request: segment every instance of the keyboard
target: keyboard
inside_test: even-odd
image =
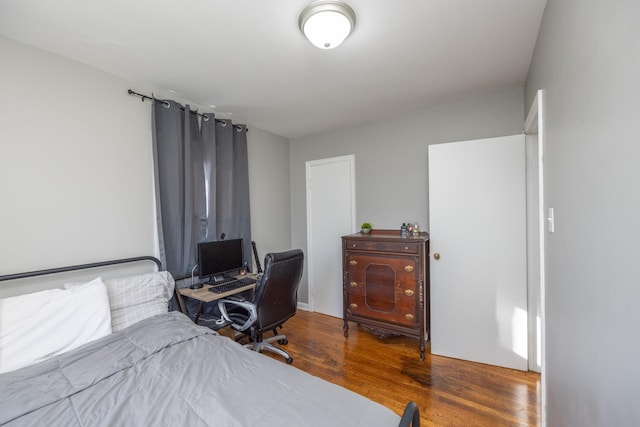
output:
[[[223,283],[211,283],[211,286],[208,290],[211,292],[220,294],[243,287],[249,285],[256,283],[256,279],[249,277],[244,277],[239,279],[232,279],[228,281],[224,281]]]

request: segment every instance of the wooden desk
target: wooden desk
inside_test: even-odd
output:
[[[211,285],[205,285],[201,288],[197,289],[192,289],[188,287],[179,289],[178,293],[182,296],[193,299],[199,302],[198,309],[194,318],[194,323],[197,323],[202,312],[205,304],[211,302],[255,288],[256,283],[244,286],[222,293],[218,293],[210,292]],[[250,277],[257,280],[257,277],[254,273],[241,276],[236,276],[238,279],[246,277]],[[180,304],[181,310],[184,314],[189,315],[183,304]]]

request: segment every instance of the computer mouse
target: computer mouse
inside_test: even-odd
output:
[[[192,284],[192,285],[188,287],[191,289],[199,289],[203,287],[204,285],[201,283],[197,283],[196,284]]]

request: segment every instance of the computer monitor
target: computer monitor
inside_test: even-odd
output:
[[[198,243],[198,252],[199,274],[201,280],[210,277],[216,281],[223,279],[226,275],[233,274],[237,274],[243,266],[243,239],[231,239],[229,240],[223,240]]]

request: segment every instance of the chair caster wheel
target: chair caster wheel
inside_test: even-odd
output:
[[[278,340],[278,344],[282,345],[286,345],[288,344],[288,340],[285,338],[286,339],[282,339]]]
[[[290,357],[286,359],[286,363],[288,364],[292,364],[293,360],[294,359]]]

